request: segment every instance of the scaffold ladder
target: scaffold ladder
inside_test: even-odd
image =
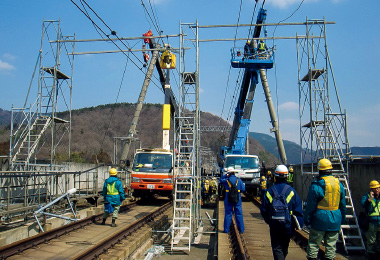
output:
[[[34,121],[30,128],[27,132],[20,145],[17,151],[12,158],[12,163],[16,163],[19,162],[27,164],[34,153],[37,147],[41,137],[50,125],[52,120],[50,117],[37,117]]]
[[[194,117],[183,117],[178,118],[179,122],[178,154],[176,160],[176,169],[175,178],[174,205],[171,248],[172,251],[178,251],[182,250],[186,251],[190,251],[192,236],[192,213],[193,205],[192,201],[194,184],[193,186],[194,177],[193,179],[194,166],[193,143],[193,139]]]
[[[354,206],[348,182],[345,174],[339,174],[333,174],[342,183],[345,190],[346,208],[347,212],[346,213],[346,224],[341,225],[341,229],[340,232],[343,245],[347,254],[351,251],[365,251],[365,247],[360,228],[358,224],[357,216],[356,215]]]

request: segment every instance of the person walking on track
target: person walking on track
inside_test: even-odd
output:
[[[235,177],[235,171],[233,167],[229,167],[226,174],[221,177],[220,182],[224,185],[225,189],[225,198],[224,203],[225,209],[224,228],[224,232],[227,233],[229,232],[232,221],[232,215],[235,214],[236,223],[238,227],[239,233],[244,233],[244,229],[245,230],[243,217],[241,193],[245,191],[245,185],[240,178]]]
[[[311,225],[307,250],[307,258],[316,260],[320,245],[323,239],[324,240],[325,252],[325,259],[334,259],[336,254],[336,244],[341,226],[341,224],[345,222],[346,210],[346,206],[345,191],[343,186],[338,179],[332,176],[332,163],[327,159],[321,159],[318,163],[319,176],[310,186],[307,200],[307,204],[304,210],[304,219],[306,225]]]
[[[125,199],[125,195],[122,183],[117,176],[117,171],[115,168],[111,168],[109,172],[110,176],[109,178],[105,180],[103,187],[104,206],[105,212],[104,210],[102,225],[105,225],[106,220],[112,213],[112,222],[111,226],[116,227],[115,221],[118,217],[118,213],[120,209],[121,202]]]
[[[261,209],[260,207],[261,214],[265,221],[269,226],[270,230],[271,242],[273,257],[276,260],[282,260],[286,258],[291,236],[293,235],[295,227],[303,227],[303,222],[302,203],[296,191],[290,186],[286,182],[288,175],[288,168],[284,165],[278,165],[275,170],[274,177],[274,185],[267,190],[262,200]],[[297,221],[293,219],[295,217]],[[294,224],[298,222],[298,225]]]

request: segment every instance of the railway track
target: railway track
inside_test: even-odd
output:
[[[100,214],[77,221],[61,227],[17,242],[4,247],[0,248],[0,259],[91,259],[108,258],[102,256],[118,244],[124,243],[126,238],[135,237],[141,237],[140,241],[144,243],[146,237],[150,236],[148,228],[143,229],[147,224],[157,220],[163,213],[171,207],[171,202],[162,202],[158,205],[142,205],[135,202],[123,206],[117,222],[118,226],[112,229],[109,224],[103,225],[99,224],[103,214]],[[144,231],[148,231],[148,235],[139,235],[140,230]],[[166,218],[163,216],[159,222]],[[135,242],[134,249],[138,246]],[[133,253],[130,249],[127,253]]]
[[[233,225],[230,231],[229,235],[234,259],[260,259],[261,255],[263,256],[262,259],[268,258],[268,252],[271,258],[272,254],[270,247],[270,243],[264,246],[268,247],[266,251],[263,246],[255,246],[256,241],[251,242],[249,237],[249,223],[247,218],[244,219],[246,226],[246,232],[240,235],[236,225],[235,219],[233,219]],[[308,240],[308,234],[303,230],[296,230],[294,235],[293,240],[299,247],[303,249],[307,246]],[[259,209],[261,204],[260,200],[255,197],[246,197],[243,203],[252,203]],[[257,236],[261,236],[260,231],[261,230],[257,230]],[[324,252],[324,248],[321,248],[323,254]],[[264,231],[267,233],[270,231]],[[244,214],[244,208],[243,211]],[[302,257],[305,258],[305,256]]]

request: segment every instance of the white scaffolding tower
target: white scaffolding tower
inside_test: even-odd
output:
[[[180,59],[179,63],[180,77],[179,114],[176,118],[176,127],[177,137],[175,145],[178,152],[176,155],[174,187],[174,207],[171,250],[186,250],[190,251],[191,243],[197,233],[198,228],[202,225],[200,218],[200,200],[201,196],[200,191],[200,161],[199,157],[200,141],[200,130],[199,89],[199,70],[198,57],[199,53],[198,30],[197,24],[186,24],[180,23],[180,33],[181,37],[180,44]],[[194,72],[185,72],[185,48],[188,43],[194,44],[196,60]],[[187,31],[193,31],[195,38],[193,41],[183,38]]]
[[[304,183],[302,190],[318,173],[316,166],[319,159],[326,158],[332,162],[333,166],[333,175],[338,178],[345,188],[347,208],[347,224],[342,225],[341,232],[341,240],[347,253],[350,251],[365,250],[357,220],[348,183],[348,164],[350,156],[350,149],[347,135],[346,112],[342,109],[334,76],[328,52],[326,38],[326,24],[325,20],[306,20],[306,36],[297,36],[298,78],[299,89],[300,121],[300,142],[302,147],[301,162],[301,167]]]
[[[60,156],[65,156],[68,161],[70,155],[71,123],[72,83],[73,62],[74,60],[73,55],[68,55],[74,51],[74,42],[68,43],[62,41],[67,40],[73,40],[76,36],[63,36],[60,27],[60,21],[43,21],[41,42],[41,46],[39,54],[39,66],[38,89],[37,97],[33,104],[27,107],[28,100],[28,95],[27,97],[23,108],[12,108],[10,147],[10,163],[12,169],[29,169],[32,164],[36,164],[37,160],[37,154],[42,152],[46,161],[51,164],[55,164],[57,153],[57,147],[62,143],[64,136],[68,140],[65,155],[61,152]],[[67,113],[68,121],[58,117],[59,110]],[[64,55],[64,59],[60,59],[62,52]]]

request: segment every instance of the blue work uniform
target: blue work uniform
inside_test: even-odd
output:
[[[370,255],[378,255],[380,252],[380,197],[377,198],[375,197],[370,201],[367,200],[372,197],[368,191],[361,199],[361,206],[364,208],[365,212],[369,217],[369,226],[367,231],[365,232],[367,253]]]
[[[275,260],[285,259],[288,253],[288,249],[291,237],[295,229],[295,225],[293,221],[292,221],[291,225],[284,225],[284,229],[280,229],[277,227],[272,227],[271,220],[270,210],[272,201],[275,196],[273,190],[276,189],[277,193],[280,194],[282,193],[283,189],[287,188],[284,196],[286,200],[290,214],[291,215],[295,215],[301,228],[303,225],[303,220],[302,203],[296,191],[289,185],[285,183],[286,179],[274,182],[276,183],[268,189],[263,197],[262,202],[260,209],[261,214],[267,224],[269,225],[270,229],[271,243],[273,256]]]
[[[105,180],[103,188],[103,195],[105,203],[110,203],[115,206],[117,206],[121,205],[121,202],[125,199],[125,195],[122,183],[121,182],[116,176],[110,176],[109,178]]]
[[[224,232],[227,233],[229,232],[230,226],[232,222],[232,215],[235,214],[236,223],[238,227],[238,229],[240,233],[244,233],[245,228],[244,225],[242,207],[241,192],[245,192],[245,185],[242,181],[242,180],[238,178],[234,175],[233,174],[228,177],[227,178],[227,174],[226,174],[221,177],[220,181],[224,186],[226,191],[225,196],[224,204],[225,208],[224,227]],[[227,180],[233,185],[235,185],[237,180],[237,188],[239,191],[239,199],[238,203],[234,204],[230,203],[228,200],[228,192],[230,188],[229,187]]]

